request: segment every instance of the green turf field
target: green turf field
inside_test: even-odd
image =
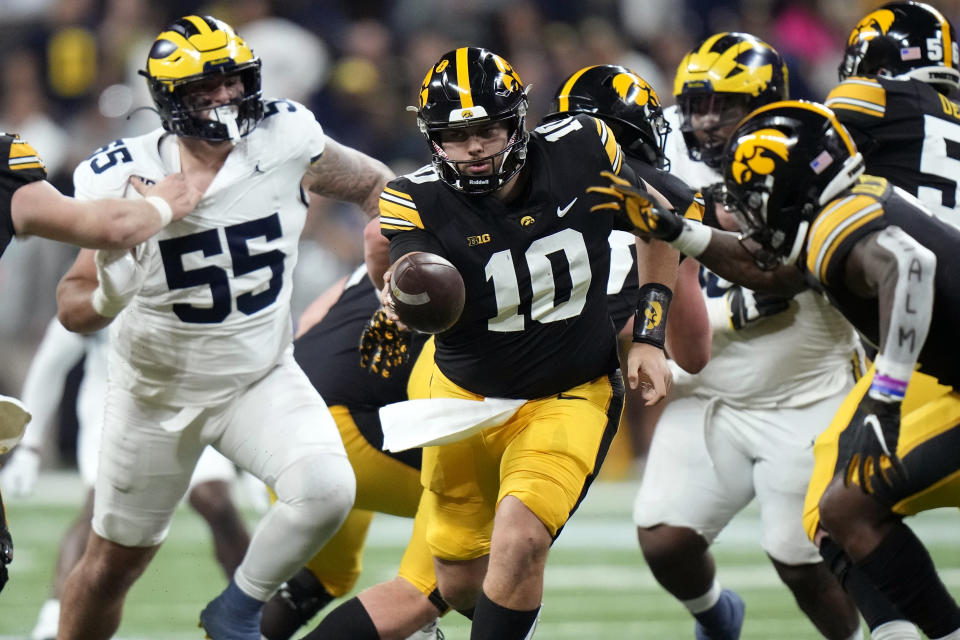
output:
[[[548,640],[619,638],[692,638],[692,621],[683,608],[656,586],[635,545],[630,517],[634,485],[628,483],[598,483],[553,550],[547,572],[545,602],[537,638]],[[225,584],[213,559],[206,529],[199,517],[185,509],[179,512],[169,538],[147,572],[130,594],[118,639],[202,639],[203,635],[196,627],[198,612]],[[14,500],[7,504],[17,551],[10,584],[0,596],[0,639],[26,639],[47,590],[60,535],[74,515],[73,500],[78,500],[77,480],[62,475],[45,481],[37,497],[29,501]],[[748,508],[714,545],[723,584],[736,589],[747,602],[747,618],[742,639],[813,639],[818,637],[795,605],[757,545],[759,520],[756,511]],[[930,546],[943,576],[956,594],[960,594],[960,515],[954,510],[941,510],[913,520],[919,534]],[[406,521],[382,516],[375,519],[368,546],[360,588],[392,577],[410,528]],[[469,633],[466,622],[453,613],[441,623],[448,640],[467,640]]]

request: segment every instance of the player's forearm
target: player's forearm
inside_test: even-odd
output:
[[[92,201],[83,201],[61,195],[50,183],[39,181],[22,187],[15,192],[12,204],[12,211],[15,230],[19,235],[33,235],[93,249],[122,249],[131,247],[142,242],[160,230],[169,220],[158,208],[146,200],[126,200],[116,199]],[[169,205],[159,204],[160,208],[169,209]]]
[[[88,236],[81,246],[94,249],[124,249],[133,247],[147,240],[161,230],[168,222],[153,205],[145,200],[110,199],[108,200],[78,202],[78,206],[82,207],[82,214],[86,221],[84,231]]]
[[[70,331],[80,333],[92,333],[109,325],[113,318],[101,316],[94,308],[92,304],[92,294],[98,285],[97,281],[79,277],[75,277],[68,273],[61,281],[57,289],[58,318],[63,326]]]
[[[864,270],[869,280],[873,276],[879,304],[881,337],[880,352],[876,359],[877,375],[871,389],[901,400],[926,339],[933,313],[935,275],[937,260],[935,254],[896,227],[890,227],[876,235],[876,243],[883,252],[873,252],[872,257],[885,256],[886,260],[873,262],[879,267]]]
[[[710,228],[711,235],[709,244],[696,258],[699,262],[718,275],[729,281],[739,284],[755,291],[760,291],[787,296],[792,296],[807,288],[799,269],[793,266],[781,265],[769,270],[762,269],[757,265],[754,257],[741,245],[738,234]]]
[[[673,301],[673,312],[668,319],[666,348],[669,355],[681,368],[690,373],[698,373],[709,361],[712,344],[712,334],[707,317],[698,277],[699,265],[695,260],[687,259],[679,266],[679,275]]]

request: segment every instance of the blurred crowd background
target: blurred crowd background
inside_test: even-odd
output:
[[[207,3],[173,0],[0,0],[0,128],[29,140],[45,159],[52,183],[72,195],[72,170],[97,148],[123,136],[141,134],[159,125],[139,69],[143,68],[151,41],[172,20],[190,13],[210,14],[229,22],[263,60],[263,95],[295,99],[309,106],[330,136],[386,162],[399,174],[429,162],[428,150],[405,106],[412,104],[426,71],[442,53],[463,45],[484,46],[506,57],[532,89],[530,124],[546,113],[559,81],[585,64],[623,63],[649,80],[665,104],[673,104],[673,79],[679,59],[700,39],[716,31],[736,30],[754,33],[775,46],[789,63],[791,97],[822,100],[835,82],[847,35],[862,15],[882,2],[871,0],[387,0],[229,0]],[[0,265],[0,393],[19,395],[24,372],[49,319],[55,314],[55,285],[74,257],[75,249],[45,240],[29,239],[13,243]],[[310,216],[296,275],[295,312],[362,259],[360,239],[365,217],[355,208],[315,200],[310,206],[325,215]],[[960,0],[937,0],[933,2],[955,25],[960,17]]]

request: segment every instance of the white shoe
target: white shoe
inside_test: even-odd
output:
[[[7,453],[19,442],[32,416],[19,400],[11,397],[0,395],[0,455]]]
[[[444,636],[439,627],[439,618],[436,618],[427,625],[407,638],[406,640],[444,640]]]
[[[29,637],[32,640],[55,640],[57,635],[60,610],[60,601],[57,599],[48,599],[44,603],[38,615],[37,622]]]

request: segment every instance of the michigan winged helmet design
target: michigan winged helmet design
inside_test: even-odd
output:
[[[802,101],[781,101],[764,106],[750,114],[734,131],[725,150],[722,164],[726,201],[745,235],[760,244],[765,255],[756,255],[759,261],[771,267],[780,262],[793,263],[799,255],[810,223],[824,205],[854,183],[864,170],[864,162],[850,135],[831,110],[817,103]]]
[[[528,106],[525,88],[518,75],[505,59],[486,49],[473,47],[462,47],[444,54],[428,71],[420,89],[418,106],[409,108],[417,112],[419,128],[426,138],[431,149],[433,166],[443,181],[456,190],[472,194],[482,194],[496,190],[520,171],[525,162],[529,135],[525,128],[525,120]],[[495,122],[504,122],[508,128],[508,142],[504,149],[488,157],[476,161],[492,160],[494,167],[493,175],[464,175],[448,157],[441,145],[441,137],[444,132]]]
[[[897,78],[912,78],[932,85],[946,95],[960,87],[960,54],[953,26],[941,13],[930,5],[914,2],[892,2],[884,5],[866,15],[850,33],[844,59],[839,69],[840,80],[859,75],[879,75]]]
[[[139,72],[147,78],[148,87],[165,129],[181,136],[204,139],[213,142],[238,139],[250,133],[264,116],[261,98],[261,61],[227,23],[210,16],[191,15],[179,19],[157,36],[148,55],[146,70]],[[239,97],[223,105],[193,104],[191,92],[218,77],[243,83],[242,92]]]
[[[725,140],[719,139],[704,143],[695,135],[695,128],[703,129],[709,141],[711,132],[736,124],[746,113],[770,102],[788,99],[788,74],[786,65],[778,52],[760,39],[747,33],[723,32],[708,37],[685,56],[679,65],[674,84],[674,90],[681,116],[681,131],[691,158],[705,163],[714,168],[718,167]],[[707,115],[712,116],[706,125],[697,124],[694,119]]]
[[[588,114],[603,119],[612,129],[619,144],[629,153],[644,159],[650,164],[659,168],[667,168],[664,150],[670,129],[664,118],[660,100],[656,92],[648,82],[628,68],[617,65],[599,65],[581,68],[564,80],[554,96],[551,113],[545,118],[551,118],[578,113]]]

